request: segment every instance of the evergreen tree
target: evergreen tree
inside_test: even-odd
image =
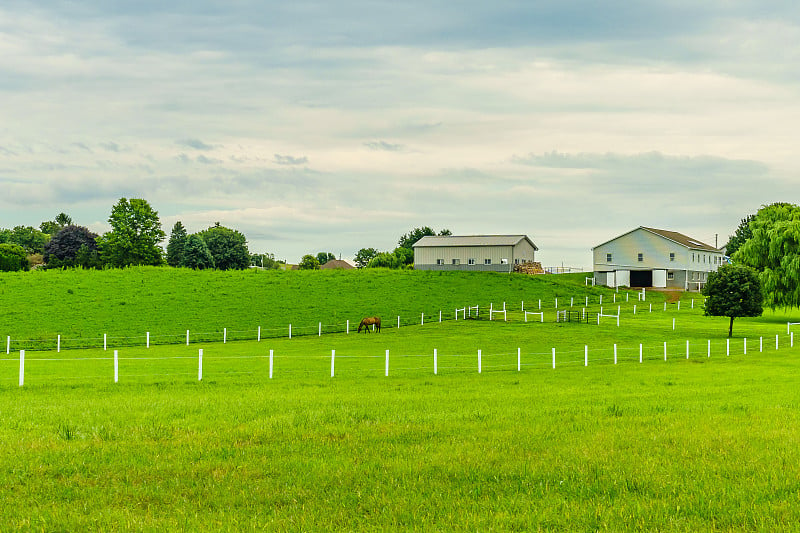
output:
[[[177,221],[173,227],[166,251],[166,261],[171,266],[176,267],[181,265],[187,237],[187,233],[184,227],[180,221]]]
[[[193,234],[186,237],[181,262],[179,266],[196,269],[207,269],[215,267],[214,259],[210,251],[203,238],[196,234]]]

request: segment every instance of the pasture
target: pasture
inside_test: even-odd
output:
[[[380,272],[324,273],[198,273],[152,269],[130,271],[33,273],[29,276],[0,276],[3,305],[11,301],[16,313],[4,316],[0,335],[36,342],[26,352],[24,387],[18,387],[19,354],[7,354],[0,364],[0,492],[4,503],[1,530],[387,530],[657,530],[672,531],[791,530],[800,519],[800,390],[797,386],[800,349],[791,346],[786,323],[800,321],[797,311],[737,320],[730,345],[725,338],[727,319],[704,317],[689,295],[664,307],[664,295],[648,293],[648,302],[620,301],[621,323],[555,323],[554,298],[615,298],[609,289],[584,287],[581,278]],[[408,316],[408,322],[374,334],[318,333],[319,321],[335,324],[373,314]],[[508,320],[438,320],[438,308],[508,302]],[[222,327],[244,332],[279,329],[290,320],[309,331],[291,339],[282,334],[256,341],[250,333],[221,342]],[[104,330],[126,340],[117,346],[54,349],[53,336],[96,340]],[[521,302],[553,305],[544,322],[527,322],[518,307]],[[174,340],[144,347],[142,331]],[[185,346],[183,329],[210,333]],[[113,383],[113,348],[119,351],[119,383]],[[203,380],[198,380],[198,349],[203,349]],[[25,296],[39,300],[34,318]],[[420,326],[419,313],[436,318]],[[270,380],[269,351],[273,351],[274,374]],[[335,350],[335,377],[331,377],[331,351]]]

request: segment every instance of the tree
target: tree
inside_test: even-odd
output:
[[[181,264],[187,238],[187,234],[186,230],[180,221],[177,221],[172,229],[166,252],[166,260],[168,265],[175,267],[180,266]]]
[[[72,218],[63,212],[57,215],[53,221],[45,221],[40,224],[40,229],[44,234],[54,235],[63,228],[67,226],[73,225]]]
[[[332,253],[328,252],[319,252],[316,256],[316,258],[320,265],[322,265],[326,263],[331,260],[335,260],[336,256]]]
[[[319,262],[315,256],[309,254],[305,254],[302,258],[299,264],[299,269],[304,270],[314,270],[319,269],[320,265]]]
[[[406,265],[413,264],[414,260],[413,249],[413,245],[423,237],[426,236],[433,236],[437,235],[431,227],[425,226],[419,228],[415,228],[408,233],[401,236],[398,242],[398,247],[407,249],[411,254],[397,254],[396,249],[395,252],[399,259]],[[452,235],[451,231],[448,229],[443,229],[437,234],[440,236],[447,236]]]
[[[760,316],[763,311],[763,298],[760,281],[756,272],[752,269],[742,265],[729,264],[721,266],[716,272],[709,273],[707,282],[702,292],[707,298],[704,312],[706,316],[725,316],[730,318],[728,337],[732,336],[733,323],[736,317],[753,317]]]
[[[44,247],[44,260],[49,268],[56,268],[82,266],[87,268],[96,267],[98,262],[97,257],[98,246],[96,240],[98,236],[85,227],[73,225],[68,225],[57,232]]]
[[[400,267],[408,267],[414,264],[414,251],[407,248],[402,247],[398,247],[392,252],[397,258]]]
[[[388,268],[395,269],[399,267],[400,263],[397,256],[395,254],[387,252],[381,252],[374,257],[368,264],[368,268]]]
[[[375,257],[379,253],[375,248],[363,248],[359,250],[355,256],[355,262],[358,268],[366,268],[371,259]]]
[[[30,266],[27,256],[26,250],[17,244],[3,243],[0,246],[0,271],[10,272],[24,270],[29,270]]]
[[[121,198],[112,209],[111,214],[108,220],[112,228],[111,232],[107,233],[103,242],[102,251],[103,256],[110,265],[117,267],[123,267],[133,265],[159,265],[163,263],[163,251],[159,245],[166,234],[162,231],[158,214],[149,204],[146,200]]]
[[[197,234],[204,240],[214,260],[215,268],[222,270],[240,270],[247,269],[250,264],[250,254],[246,242],[246,238],[241,232],[222,226],[217,222],[215,225]]]
[[[211,269],[215,268],[215,264],[214,259],[204,239],[197,234],[193,234],[186,237],[184,244],[184,249],[181,255],[181,262],[179,266],[187,268],[198,269]]]
[[[262,254],[251,254],[250,258],[250,262],[251,266],[255,266],[260,267],[266,270],[271,270],[279,268],[280,261],[275,260],[274,254],[270,253],[266,253]]]
[[[44,252],[44,246],[50,238],[50,236],[31,226],[15,226],[11,231],[7,241],[8,243],[20,245],[29,254],[40,254]]]
[[[749,225],[752,235],[732,257],[733,262],[748,266],[758,271],[764,296],[764,303],[772,309],[779,307],[800,307],[800,207],[787,203],[775,203],[761,208]]]
[[[725,246],[727,255],[731,256],[753,235],[749,225],[751,221],[756,217],[752,214],[745,217],[747,218],[742,219],[733,236],[730,236],[728,241]]]

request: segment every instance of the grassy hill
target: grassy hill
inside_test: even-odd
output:
[[[379,315],[389,325],[395,324],[398,315],[404,323],[418,323],[422,312],[430,319],[442,311],[446,318],[452,318],[455,309],[469,305],[500,306],[505,301],[516,309],[524,299],[532,307],[541,299],[552,305],[554,298],[571,296],[580,300],[588,295],[596,303],[600,294],[612,294],[607,288],[584,287],[584,275],[532,276],[489,273],[369,270],[345,271],[198,271],[183,269],[142,267],[121,270],[89,271],[74,270],[0,274],[0,336],[18,339],[51,339],[60,334],[66,339],[99,338],[105,333],[115,338],[140,337],[147,331],[164,342],[178,342],[187,329],[197,333],[218,333],[227,328],[234,339],[237,335],[252,338],[259,325],[266,334],[285,335],[292,323],[294,335],[316,334],[321,321],[326,331],[342,331],[348,319],[355,326],[363,316]]]

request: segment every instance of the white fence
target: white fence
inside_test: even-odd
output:
[[[407,354],[391,356],[390,351],[373,355],[343,355],[334,349],[330,351],[330,378],[342,374],[337,369],[337,361],[358,361],[358,368],[351,366],[345,372],[350,375],[381,372],[387,378],[393,373],[431,373],[438,376],[442,371],[453,373],[496,371],[521,371],[526,368],[553,368],[581,364],[587,367],[591,362],[599,364],[642,363],[648,360],[680,360],[692,357],[728,357],[764,351],[764,336],[756,339],[737,339],[733,344],[730,338],[720,341],[670,341],[648,346],[641,344],[621,348],[616,344],[590,350],[589,345],[584,345],[582,350],[559,350],[554,347],[547,351],[524,352],[520,346],[515,352],[485,353],[480,348],[474,354],[454,353],[446,354],[437,349],[429,354]],[[123,381],[126,376],[124,372],[136,362],[149,361],[186,360],[185,372],[169,375],[183,377],[196,375],[198,381],[204,380],[204,361],[226,361],[227,370],[214,378],[228,377],[240,374],[262,374],[265,379],[273,379],[276,374],[290,376],[299,372],[310,373],[296,368],[298,364],[327,357],[323,355],[299,357],[295,355],[277,358],[272,348],[267,355],[235,356],[210,355],[201,348],[195,356],[161,357],[121,357],[119,350],[113,350],[113,357],[59,358],[26,355],[26,350],[20,350],[18,358],[0,358],[0,362],[19,362],[18,386],[23,387],[26,382],[26,366],[67,362],[87,362],[108,368],[107,379],[119,384],[121,368]],[[231,368],[236,360],[268,360],[268,368],[261,371],[239,372]],[[775,351],[781,349],[780,335],[775,336]],[[793,331],[787,338],[789,347],[793,347]],[[188,363],[192,359],[196,361],[195,374]],[[70,379],[70,376],[57,376],[43,379]],[[129,374],[133,377],[142,377],[142,374]],[[13,378],[0,378],[0,381],[8,381]],[[166,374],[151,374],[161,378]],[[103,379],[100,375],[93,379]]]

